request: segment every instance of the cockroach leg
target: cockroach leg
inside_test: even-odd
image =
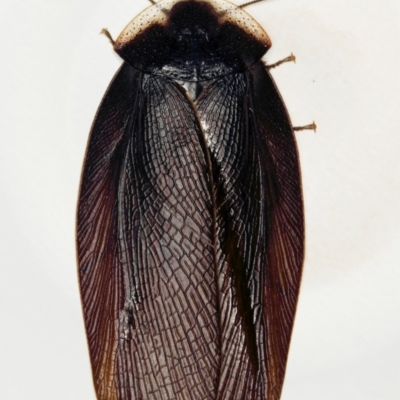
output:
[[[296,57],[295,57],[292,52],[290,56],[283,59],[279,61],[272,64],[266,64],[267,69],[269,70],[276,67],[281,65],[282,64],[289,62],[296,62]]]
[[[313,120],[313,123],[305,126],[295,127],[293,127],[294,132],[295,131],[310,130],[314,130],[314,132],[316,132],[317,126]]]
[[[110,41],[114,46],[115,42],[110,33],[106,28],[103,28],[100,33],[100,34],[104,34]]]

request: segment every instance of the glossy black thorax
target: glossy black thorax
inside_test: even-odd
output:
[[[167,76],[173,79],[185,81],[203,81],[212,79],[232,73],[242,71],[250,67],[260,59],[268,49],[268,44],[262,42],[254,35],[244,30],[232,20],[228,19],[214,8],[211,3],[204,1],[187,1],[176,2],[170,10],[163,10],[166,16],[164,23],[154,22],[141,31],[130,40],[122,44],[116,43],[115,49],[132,67],[148,73]]]

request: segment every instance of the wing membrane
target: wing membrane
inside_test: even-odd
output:
[[[209,398],[215,390],[218,371],[216,283],[213,264],[211,201],[207,167],[203,150],[204,140],[191,104],[177,84],[159,77],[139,74],[125,65],[116,77],[104,99],[93,127],[84,169],[78,215],[78,250],[82,297],[96,390],[99,399],[168,399]]]
[[[301,189],[297,151],[288,115],[269,74],[260,63],[250,71],[225,77],[206,87],[196,102],[192,103],[176,83],[165,78],[143,74],[124,64],[105,96],[93,126],[83,173],[78,212],[78,254],[81,291],[96,392],[99,399],[220,399],[280,399],[301,274],[304,235]]]
[[[198,100],[198,111],[207,131],[216,176],[218,199],[218,234],[219,240],[218,257],[221,273],[221,312],[228,324],[223,324],[222,341],[223,371],[219,394],[219,399],[279,399],[282,387],[302,268],[304,245],[303,209],[297,150],[289,117],[271,78],[260,62],[250,71],[225,77],[206,88]]]
[[[117,222],[118,176],[121,169],[121,160],[119,155],[123,150],[121,145],[129,118],[136,106],[129,95],[138,91],[138,74],[125,64],[116,75],[100,107],[93,126],[88,147],[82,179],[78,209],[77,236],[80,285],[95,386],[100,399],[118,399],[114,372],[117,341],[114,325],[115,311],[122,307],[124,299],[124,289],[121,269],[119,267],[118,245],[115,239],[117,232]]]

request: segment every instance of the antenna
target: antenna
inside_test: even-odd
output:
[[[254,0],[249,2],[248,2],[238,6],[240,8],[244,8],[253,4],[263,1],[266,1],[264,0]]]

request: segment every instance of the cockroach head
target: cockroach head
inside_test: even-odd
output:
[[[237,72],[250,67],[262,57],[271,45],[270,39],[261,26],[242,9],[225,0],[160,0],[157,4],[150,6],[130,22],[115,42],[114,48],[119,55],[135,68],[145,72],[167,76],[174,79],[193,81],[210,80],[233,72]]]

